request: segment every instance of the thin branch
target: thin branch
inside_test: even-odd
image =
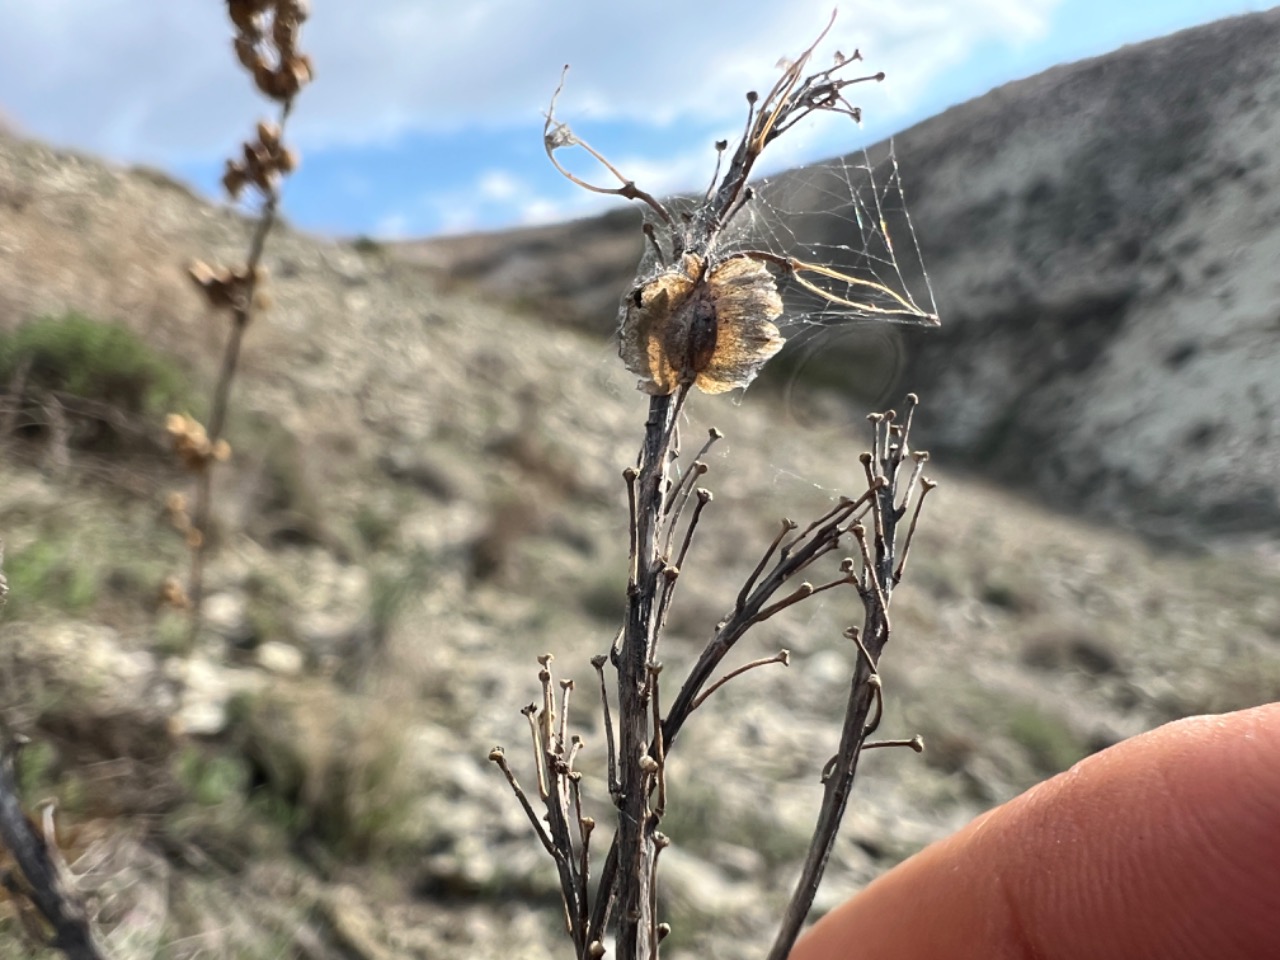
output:
[[[555,105],[563,89],[568,69],[568,64],[563,70],[545,117],[544,132],[544,148],[549,159],[558,172],[568,180],[581,188],[593,193],[618,196],[631,200],[639,200],[647,205],[669,226],[675,226],[670,213],[655,197],[637,187],[635,183],[627,178],[602,155],[585,141],[576,136],[566,124],[555,120]],[[595,185],[580,178],[565,168],[555,156],[556,150],[572,146],[579,146],[621,182],[622,187],[612,188]]]
[[[686,528],[685,535],[675,562],[676,569],[683,567],[703,510],[714,498],[711,491],[701,488],[697,492],[698,502],[689,523]]]
[[[784,648],[771,657],[757,659],[743,665],[726,674],[707,687],[694,701],[691,707],[691,712],[696,709],[716,691],[733,679],[753,669],[773,664],[780,663],[784,666],[790,666],[790,651]]]
[[[257,300],[257,285],[262,274],[261,263],[267,237],[275,224],[281,195],[278,181],[270,180],[263,186],[264,202],[251,239],[242,280],[231,303],[232,325],[224,350],[214,391],[207,433],[210,446],[216,448],[224,432],[232,385],[238,365],[244,335],[254,316]],[[210,460],[197,472],[194,510],[192,516],[191,565],[188,582],[188,598],[190,606],[190,638],[193,643],[198,635],[202,621],[202,607],[204,588],[204,570],[209,542],[209,529],[212,507],[212,476],[213,464]],[[295,101],[292,94],[283,101],[274,139],[281,143]]]
[[[519,784],[506,759],[504,750],[500,747],[494,747],[488,755],[490,760],[497,764],[508,781],[532,825],[536,834],[549,854],[554,858],[559,859],[561,855],[542,825],[541,820],[535,811],[527,796]]]
[[[544,752],[539,724],[537,718],[538,708],[532,703],[521,709],[521,713],[527,718],[530,728],[538,782],[539,798],[545,801],[550,795],[550,791],[544,759]]]
[[[735,604],[735,611],[740,612],[745,608],[748,599],[758,579],[786,534],[798,528],[798,523],[785,517],[781,522],[781,528],[745,582],[737,597]]]
[[[610,795],[616,799],[619,789],[617,774],[616,745],[608,696],[603,669],[606,659],[605,655],[597,655],[591,659],[592,666],[596,669],[599,679],[604,722],[606,743],[608,787]]]
[[[654,733],[652,755],[657,764],[656,779],[656,804],[653,812],[661,817],[666,811],[665,748],[662,735],[659,679],[662,669],[662,663],[650,663],[649,668],[650,695],[652,708],[652,726]]]
[[[69,960],[106,960],[106,955],[96,939],[85,911],[66,881],[49,845],[51,837],[41,836],[22,809],[11,755],[6,750],[0,758],[0,841],[12,856],[26,882],[21,890],[50,924],[54,932],[53,946],[62,951]]]
[[[887,740],[870,742],[862,744],[862,751],[879,748],[902,747],[910,748],[914,753],[922,753],[925,749],[923,737],[916,735],[908,739]]]
[[[749,621],[753,625],[767,620],[782,610],[810,597],[816,591],[812,583],[804,582],[791,594],[761,610]]]
[[[897,585],[901,580],[905,571],[911,545],[913,541],[918,521],[926,496],[931,490],[936,488],[936,484],[925,477],[922,482],[921,496],[917,499],[902,552],[902,556],[893,576],[893,584]]]
[[[922,473],[925,464],[929,459],[928,451],[919,451],[910,453],[914,464],[910,478],[907,485],[906,491],[901,503],[897,508],[899,520],[912,501],[917,483]]]

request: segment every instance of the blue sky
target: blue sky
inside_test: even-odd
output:
[[[572,64],[558,114],[641,185],[657,195],[705,186],[715,159],[710,144],[741,129],[745,90],[771,85],[779,58],[800,52],[827,22],[834,0],[692,2],[610,0],[315,0],[303,42],[316,64],[318,79],[299,101],[290,139],[302,150],[302,167],[286,186],[285,213],[296,226],[339,235],[408,236],[543,222],[596,212],[609,204],[561,180],[542,154],[542,116],[563,64]],[[213,195],[223,161],[268,106],[254,96],[232,56],[221,0],[43,0],[37,3],[0,2],[0,115],[26,134],[127,162],[161,167]],[[860,48],[869,71],[886,70],[886,83],[854,88],[866,122],[831,122],[781,140],[765,171],[850,151],[1013,79],[1211,20],[1270,8],[1269,0],[863,0],[839,3],[839,18],[819,56]]]

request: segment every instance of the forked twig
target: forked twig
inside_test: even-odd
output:
[[[771,657],[754,660],[731,671],[710,685],[697,696],[690,707],[691,711],[695,710],[717,690],[736,677],[756,668],[773,664],[780,663],[784,666],[790,666],[790,651],[784,648],[777,654]]]

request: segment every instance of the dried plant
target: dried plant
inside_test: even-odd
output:
[[[0,864],[0,883],[23,910],[28,905],[43,918],[51,931],[48,946],[59,949],[71,960],[106,960],[95,935],[85,910],[74,890],[74,880],[58,852],[51,806],[46,806],[40,826],[28,817],[21,803],[14,763],[19,747],[26,739],[0,727],[0,841],[0,848],[11,863]],[[6,604],[9,590],[3,570],[4,544],[0,539],[0,609]],[[44,932],[31,916],[32,934]]]
[[[163,585],[162,598],[176,606],[189,606],[192,612],[192,635],[198,629],[204,562],[211,505],[211,467],[230,458],[230,447],[223,437],[230,393],[244,334],[256,313],[267,305],[261,261],[266,238],[274,223],[282,178],[297,167],[297,155],[283,145],[282,132],[298,92],[312,78],[310,60],[298,50],[299,31],[309,12],[305,0],[228,0],[228,14],[236,31],[235,51],[260,92],[280,104],[280,121],[258,123],[255,139],[244,144],[242,159],[228,161],[222,184],[234,201],[249,187],[263,199],[243,266],[218,269],[196,261],[189,272],[212,308],[228,313],[232,324],[215,387],[208,427],[185,414],[171,413],[166,423],[178,460],[197,477],[194,509],[188,512],[186,496],[174,493],[165,505],[174,525],[183,533],[193,555],[187,589],[173,576]],[[31,917],[33,930],[72,960],[102,960],[106,956],[93,931],[93,925],[75,890],[75,878],[58,853],[51,808],[46,808],[42,826],[38,826],[24,813],[14,772],[14,747],[0,742],[0,845],[12,856],[13,867],[0,872],[0,881],[19,903],[33,908],[22,915]],[[0,572],[0,606],[8,595],[7,583]],[[44,925],[34,922],[36,912],[44,919]]]
[[[228,14],[235,32],[234,49],[239,62],[252,77],[256,90],[280,105],[279,121],[259,121],[254,138],[244,143],[240,159],[227,159],[222,185],[233,202],[250,189],[262,200],[244,263],[234,267],[213,267],[197,259],[189,268],[190,277],[204,295],[210,308],[228,315],[230,328],[212,398],[207,427],[186,414],[171,414],[166,424],[178,459],[195,477],[195,495],[190,511],[182,494],[169,497],[167,507],[174,526],[184,537],[191,551],[191,566],[185,590],[178,578],[170,577],[161,591],[165,602],[191,610],[193,638],[199,627],[204,568],[212,507],[212,467],[230,458],[231,449],[224,436],[231,390],[245,333],[255,315],[270,304],[263,286],[267,273],[261,263],[267,236],[275,223],[282,179],[296,169],[299,155],[284,144],[283,133],[298,93],[313,78],[311,59],[299,49],[300,30],[309,13],[309,0],[227,0]]]
[[[714,691],[744,671],[789,660],[788,651],[721,673],[723,661],[751,628],[820,593],[848,588],[860,600],[862,622],[846,630],[854,666],[838,750],[820,775],[826,789],[807,857],[769,958],[781,960],[789,953],[813,901],[844,812],[862,749],[895,744],[921,749],[920,740],[867,743],[881,715],[881,686],[876,666],[890,636],[890,599],[903,574],[922,502],[934,484],[921,474],[928,454],[911,450],[910,429],[916,398],[908,395],[903,423],[892,411],[872,415],[872,449],[861,457],[857,498],[846,497],[804,527],[785,519],[668,706],[659,649],[672,601],[711,493],[696,484],[708,469],[702,457],[721,436],[715,429],[691,463],[682,460],[678,424],[692,385],[712,394],[747,386],[784,343],[776,321],[785,311],[777,280],[788,279],[851,317],[933,325],[939,320],[902,289],[824,264],[752,249],[724,253],[719,242],[734,218],[752,203],[751,174],[762,149],[805,117],[818,112],[860,115],[844,98],[846,87],[882,76],[846,77],[845,72],[860,56],[840,57],[827,69],[805,74],[820,38],[788,66],[765,97],[749,94],[747,126],[726,168],[694,210],[679,216],[630,180],[554,116],[554,98],[545,127],[546,150],[559,171],[583,188],[637,200],[646,206],[649,252],[620,309],[620,356],[651,400],[638,462],[625,472],[630,511],[630,563],[625,620],[610,651],[594,658],[604,712],[609,792],[617,811],[617,830],[592,886],[592,818],[583,814],[581,773],[574,766],[584,742],[567,727],[572,680],[554,681],[549,654],[539,658],[542,700],[523,709],[531,728],[540,816],[499,747],[491,751],[557,868],[569,934],[578,958],[603,957],[611,919],[619,960],[651,960],[669,928],[657,918],[655,873],[660,852],[670,842],[659,829],[667,801],[666,760],[686,722]],[[616,187],[597,186],[569,172],[556,157],[557,150],[581,147],[621,183]],[[617,737],[605,665],[616,672]],[[830,572],[820,573],[821,563],[837,558]]]

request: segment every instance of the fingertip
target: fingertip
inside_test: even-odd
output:
[[[897,867],[819,923],[793,954],[793,960],[840,960],[857,955],[905,960],[1024,957],[1094,960],[1193,957],[1233,960],[1280,954],[1280,791],[1280,703],[1237,713],[1178,721],[1100,753],[970,824],[966,829]]]

